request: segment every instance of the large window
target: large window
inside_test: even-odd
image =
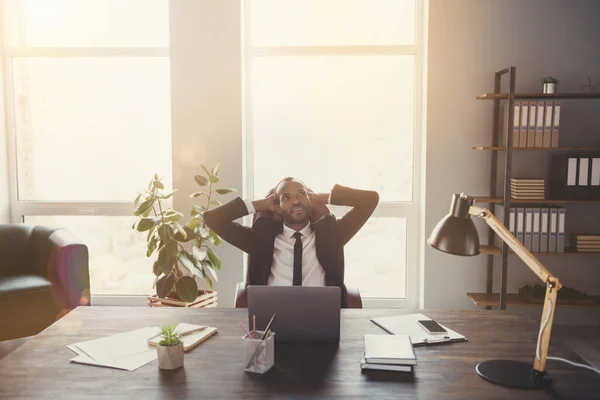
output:
[[[155,172],[164,177],[167,186],[171,186],[170,88],[168,0],[2,0],[2,48],[11,162],[12,221],[66,227],[87,244],[90,251],[90,271],[92,295],[115,294],[148,294],[152,289],[152,273],[145,255],[145,237],[131,230],[134,197],[144,188]]]
[[[346,285],[360,288],[362,296],[374,304],[416,305],[418,264],[420,128],[423,63],[423,13],[422,0],[246,0],[245,5],[245,124],[248,194],[256,198],[261,197],[284,176],[294,176],[304,180],[314,191],[327,191],[336,183],[380,192],[380,204],[373,217],[346,247]],[[334,207],[334,213],[340,216],[347,210]]]

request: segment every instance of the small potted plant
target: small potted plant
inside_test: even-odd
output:
[[[557,85],[559,81],[555,78],[551,76],[547,76],[540,81],[543,85],[543,93],[547,93],[549,94],[556,93],[557,89]]]
[[[161,327],[162,339],[157,346],[158,362],[159,369],[165,369],[169,370],[183,367],[184,361],[184,351],[183,344],[179,336],[175,331],[176,325],[165,325]]]

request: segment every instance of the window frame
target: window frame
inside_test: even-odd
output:
[[[22,223],[25,216],[58,216],[62,215],[75,216],[133,216],[132,209],[132,202],[120,201],[109,202],[63,201],[42,201],[20,200],[19,194],[17,154],[17,137],[15,117],[14,83],[12,69],[12,58],[35,58],[39,57],[54,58],[67,58],[71,57],[84,58],[139,57],[147,58],[170,57],[170,47],[48,47],[14,46],[8,42],[7,24],[1,23],[9,17],[5,1],[0,0],[0,50],[5,116],[4,127],[7,138],[7,146],[10,217],[10,223]],[[105,295],[92,293],[91,300],[94,305],[139,305],[145,302],[145,296],[125,295]]]
[[[406,298],[387,298],[363,297],[363,306],[373,308],[415,308],[419,304],[420,292],[420,267],[423,247],[421,237],[422,224],[421,215],[421,203],[424,198],[424,185],[422,181],[423,159],[422,155],[423,137],[423,97],[425,86],[425,56],[426,0],[415,0],[415,44],[408,45],[383,46],[379,45],[367,46],[363,45],[357,46],[277,46],[269,47],[252,45],[250,9],[252,0],[242,0],[242,74],[242,122],[244,194],[247,198],[255,198],[254,187],[254,145],[252,127],[252,90],[250,78],[252,74],[252,58],[257,57],[313,56],[328,55],[411,55],[415,57],[415,77],[413,151],[413,190],[412,201],[381,201],[371,217],[394,217],[406,218]]]

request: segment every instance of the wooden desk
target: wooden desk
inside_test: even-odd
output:
[[[368,318],[411,312],[407,310],[343,310],[340,346],[308,345],[276,345],[276,367],[263,376],[244,373],[240,322],[247,323],[247,311],[240,309],[199,309],[128,307],[79,307],[0,361],[0,398],[83,399],[99,397],[109,399],[172,399],[199,398],[250,399],[312,397],[328,398],[417,399],[575,399],[598,398],[600,391],[600,377],[592,372],[554,361],[548,361],[548,370],[554,378],[552,393],[508,389],[489,383],[475,374],[476,363],[490,359],[503,358],[532,362],[536,340],[537,324],[524,314],[511,311],[424,311],[428,315],[468,337],[468,342],[415,348],[418,362],[414,375],[377,372],[369,375],[361,373],[359,362],[363,349],[363,333],[384,333]],[[64,346],[77,342],[145,326],[180,322],[218,326],[219,333],[185,355],[185,369],[160,372],[155,361],[133,372],[75,364],[68,361],[74,354]],[[550,355],[579,360],[556,341],[550,345]]]

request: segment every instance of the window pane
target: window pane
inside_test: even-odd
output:
[[[250,8],[250,22],[252,46],[302,46],[347,45],[403,45],[415,43],[415,0],[275,0],[251,0],[249,4]]]
[[[169,47],[168,0],[7,0],[5,20],[8,28],[8,37],[10,44],[15,46],[48,47]]]
[[[134,295],[148,295],[153,293],[152,285],[154,280],[152,268],[155,257],[149,258],[145,257],[146,247],[146,234],[135,231],[131,228],[137,217],[117,216],[25,216],[24,222],[28,224],[65,228],[87,245],[89,253],[90,282],[92,295],[105,294]]]
[[[167,187],[171,187],[170,102],[169,58],[65,58],[59,59],[37,58],[13,59],[13,75],[15,91],[15,119],[17,142],[19,196],[21,200],[70,201],[131,201],[139,191],[144,189],[155,172],[164,177]]]
[[[356,235],[345,247],[345,284],[349,287],[358,287],[362,297],[381,298],[406,298],[406,218],[371,218]]]
[[[286,176],[294,176],[301,179],[314,191],[328,191],[336,183],[378,191],[382,201],[411,201],[413,179],[414,82],[414,56],[389,55],[383,56],[264,57],[252,58],[251,91],[252,132],[254,140],[254,180],[255,196],[260,196]]]

